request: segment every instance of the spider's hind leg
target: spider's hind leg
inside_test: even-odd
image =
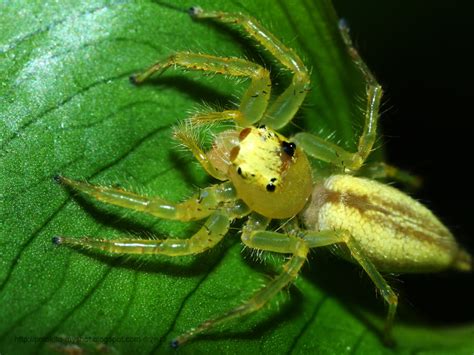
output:
[[[336,244],[344,244],[348,248],[350,255],[365,271],[381,294],[388,305],[388,310],[385,325],[384,333],[386,342],[391,344],[391,332],[398,301],[398,297],[370,259],[349,232],[344,230],[297,231],[297,236],[280,233],[276,232],[260,230],[255,230],[250,233],[242,236],[242,240],[244,244],[252,248],[271,251],[281,253],[293,253],[294,255],[301,255],[301,251],[313,248],[328,246]]]
[[[422,186],[422,178],[418,176],[414,175],[409,172],[394,166],[387,164],[383,162],[376,162],[374,163],[369,163],[365,165],[357,171],[357,175],[367,177],[373,179],[388,179],[393,180],[402,184],[406,187],[411,190],[416,190]]]
[[[384,299],[388,306],[384,329],[384,341],[389,345],[393,343],[392,334],[392,329],[398,303],[398,296],[393,290],[374,264],[366,254],[357,241],[352,237],[348,231],[344,230],[326,230],[321,231],[306,231],[303,238],[307,244],[309,248],[312,248],[337,244],[344,244],[349,251],[351,258],[362,267]]]

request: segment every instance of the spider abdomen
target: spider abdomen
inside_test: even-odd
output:
[[[313,192],[311,202],[302,214],[306,227],[311,230],[347,230],[379,270],[390,272],[430,272],[450,268],[465,269],[470,261],[458,246],[451,233],[428,208],[401,191],[373,180],[345,175],[333,175],[316,186]]]

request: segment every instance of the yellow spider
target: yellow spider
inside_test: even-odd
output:
[[[367,86],[367,104],[364,129],[359,140],[357,152],[352,153],[311,134],[302,132],[289,139],[276,132],[290,122],[302,104],[310,85],[309,72],[297,54],[285,46],[253,18],[240,13],[209,12],[195,6],[189,10],[194,19],[210,18],[220,22],[238,25],[293,73],[292,82],[280,96],[270,103],[271,82],[268,70],[257,64],[238,58],[226,58],[183,52],[158,62],[146,71],[131,79],[138,85],[155,73],[174,67],[252,79],[237,109],[198,115],[191,118],[189,123],[176,128],[175,135],[192,153],[207,172],[222,183],[206,188],[182,203],[172,203],[157,197],[146,197],[112,187],[102,187],[57,176],[59,182],[103,202],[150,214],[159,218],[188,221],[208,218],[202,228],[189,239],[128,239],[110,240],[83,238],[53,237],[53,243],[92,248],[120,254],[160,254],[174,256],[197,254],[214,247],[226,234],[233,219],[249,217],[242,230],[241,240],[247,247],[291,255],[280,274],[246,302],[222,315],[204,322],[173,340],[172,345],[176,347],[214,326],[259,310],[281,290],[295,280],[311,248],[337,245],[336,251],[343,257],[359,264],[372,280],[388,304],[385,333],[388,340],[397,305],[397,296],[379,272],[432,272],[450,268],[467,271],[472,270],[471,256],[458,245],[449,230],[425,207],[399,190],[370,179],[374,177],[390,177],[406,183],[414,183],[407,174],[382,163],[365,166],[363,171],[370,177],[356,177],[371,151],[376,137],[378,113],[382,90],[352,44],[347,26],[340,24],[342,37],[355,64],[365,77]],[[235,122],[235,128],[221,133],[214,137],[212,148],[207,152],[202,149],[192,130],[193,126],[228,120]],[[337,172],[329,177],[311,169],[307,155],[332,164]],[[291,226],[283,233],[265,230],[272,219],[284,220],[293,219]]]

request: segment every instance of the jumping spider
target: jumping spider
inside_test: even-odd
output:
[[[276,132],[290,122],[302,104],[310,84],[309,72],[297,54],[264,28],[253,18],[244,14],[206,11],[194,6],[189,11],[194,19],[208,18],[238,26],[270,52],[283,66],[293,73],[291,84],[269,105],[271,86],[269,71],[258,64],[239,58],[227,58],[184,52],[177,53],[158,63],[131,79],[138,85],[155,73],[176,67],[252,79],[237,109],[198,115],[190,119],[191,126],[212,122],[235,121],[235,128],[216,135],[211,149],[206,152],[186,125],[177,126],[175,135],[192,153],[206,171],[222,183],[208,187],[182,203],[172,203],[157,197],[146,197],[112,187],[102,187],[57,176],[59,182],[103,202],[150,214],[159,218],[187,221],[207,219],[203,227],[189,239],[128,239],[110,240],[83,238],[53,237],[53,243],[100,249],[110,253],[129,254],[162,254],[172,256],[196,254],[214,247],[226,235],[233,220],[248,217],[242,230],[241,240],[249,248],[291,255],[280,274],[246,302],[222,315],[204,322],[174,339],[172,345],[176,347],[214,326],[259,310],[281,290],[295,280],[305,262],[311,248],[338,245],[337,252],[343,257],[360,265],[369,276],[388,304],[388,313],[385,324],[385,336],[389,337],[397,305],[397,297],[380,272],[432,272],[450,268],[467,271],[472,268],[470,255],[459,247],[449,230],[424,206],[399,190],[370,179],[383,176],[411,183],[403,172],[382,163],[365,166],[366,177],[356,177],[371,151],[375,140],[382,89],[352,44],[347,26],[341,21],[340,30],[349,54],[366,81],[367,104],[364,129],[359,139],[357,152],[351,153],[332,143],[305,132],[298,133],[289,139]],[[311,169],[307,155],[333,165],[338,173],[327,176]],[[286,220],[295,219],[291,233],[266,231],[271,219]]]

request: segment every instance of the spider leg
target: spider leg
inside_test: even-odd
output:
[[[222,315],[204,322],[196,328],[190,330],[172,341],[171,345],[176,348],[201,333],[227,321],[241,317],[257,311],[270,301],[278,292],[295,280],[306,259],[309,249],[304,240],[298,238],[298,242],[290,246],[285,252],[293,254],[288,262],[284,264],[282,273],[255,294],[247,301],[241,305],[230,310]],[[252,214],[243,232],[242,239],[246,245],[245,240],[255,233],[255,229],[266,228],[270,220],[257,214]],[[267,250],[265,247],[261,249]]]
[[[73,238],[58,236],[53,238],[53,243],[59,245],[66,245],[103,250],[110,253],[129,254],[159,254],[171,256],[180,256],[200,253],[213,247],[223,238],[228,231],[230,223],[230,218],[225,214],[216,212],[210,216],[202,228],[189,239],[178,239],[174,238],[162,239],[132,239],[126,238],[109,240],[103,239],[81,238]]]
[[[352,171],[356,171],[362,166],[372,150],[376,137],[380,103],[383,92],[381,87],[377,82],[374,76],[366,65],[353,45],[352,41],[349,34],[349,29],[344,21],[340,21],[340,30],[342,38],[353,61],[366,80],[366,88],[367,104],[365,112],[365,122],[363,131],[359,139],[357,152],[354,153],[348,152],[336,145],[311,134],[302,132],[295,135],[294,139],[304,150],[308,154],[317,159],[329,162],[335,165],[341,165],[345,168]]]
[[[390,343],[391,331],[398,302],[398,297],[383,277],[352,236],[346,230],[305,231],[297,234],[298,236],[289,235],[270,231],[258,230],[242,236],[242,240],[247,247],[281,253],[294,253],[294,250],[301,248],[302,241],[306,248],[311,248],[327,246],[341,243],[346,245],[352,258],[363,268],[373,282],[384,298],[388,305],[388,312],[385,324],[384,332],[386,341]]]
[[[239,13],[234,14],[217,11],[205,11],[198,7],[194,7],[190,9],[190,13],[193,18],[202,19],[209,18],[224,23],[231,23],[239,26],[271,53],[284,66],[293,73],[292,83],[270,106],[261,122],[276,130],[284,126],[290,122],[300,107],[307,93],[310,82],[309,73],[303,62],[299,57],[292,49],[287,47],[277,38],[260,24],[257,20],[250,16]]]
[[[239,58],[232,58],[218,57],[209,55],[183,52],[179,52],[155,64],[146,71],[131,78],[137,85],[141,83],[156,72],[162,72],[170,67],[181,67],[188,70],[195,70],[206,71],[229,76],[251,78],[250,85],[242,97],[239,108],[241,112],[238,123],[243,126],[248,126],[260,120],[267,107],[271,89],[271,83],[269,73],[266,69],[255,63]]]
[[[345,21],[339,21],[339,27],[342,38],[347,48],[349,54],[357,67],[364,77],[366,82],[366,86],[367,104],[365,112],[365,125],[361,137],[359,138],[358,151],[356,154],[360,157],[360,166],[364,163],[371,151],[376,138],[380,103],[383,93],[382,87],[378,83],[373,74],[360,56],[353,44],[350,36],[349,29]]]
[[[305,231],[303,237],[309,248],[319,247],[334,244],[343,243],[348,248],[350,255],[365,271],[381,294],[388,306],[388,310],[384,330],[384,339],[386,343],[392,343],[391,332],[398,303],[398,297],[376,267],[348,231],[343,230],[337,231]]]
[[[422,179],[418,176],[412,174],[408,172],[391,165],[387,164],[383,162],[378,162],[374,163],[370,163],[363,166],[356,174],[374,179],[386,178],[394,180],[401,183],[405,185],[409,188],[415,190],[421,187],[422,183]]]
[[[158,197],[147,197],[113,187],[99,186],[58,176],[54,178],[60,183],[73,189],[89,195],[99,201],[130,209],[136,211],[146,213],[160,218],[183,221],[189,221],[202,219],[207,217],[213,213],[218,207],[222,203],[234,201],[236,198],[235,191],[232,185],[228,182],[202,189],[196,194],[184,202],[178,203],[168,202]]]
[[[183,123],[181,123],[174,127],[174,133],[173,131],[174,138],[178,139],[183,145],[191,151],[195,158],[201,165],[205,169],[208,174],[217,179],[223,181],[228,180],[228,178],[225,173],[225,172],[218,170],[209,157],[207,153],[203,151],[198,140],[198,133],[195,126],[192,121],[186,121]],[[220,113],[215,112],[216,116]]]
[[[221,121],[232,121],[236,122],[239,126],[245,126],[246,122],[241,111],[237,110],[227,110],[220,112],[214,112],[200,113],[196,114],[189,119],[190,123],[195,125],[206,124]]]

